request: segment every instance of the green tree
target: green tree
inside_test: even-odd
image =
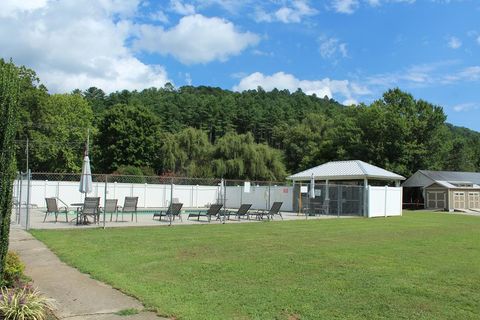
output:
[[[256,144],[251,133],[240,135],[233,133],[228,133],[216,141],[214,148],[214,157],[213,164],[216,176],[232,179],[272,180],[277,181],[283,180],[286,176],[286,172],[282,157],[280,152],[264,144]]]
[[[179,132],[175,137],[178,142],[178,146],[185,156],[181,170],[181,175],[189,177],[211,177],[212,173],[211,160],[212,146],[205,131],[199,129],[195,129],[190,127]]]
[[[274,129],[274,134],[275,138],[280,144],[285,151],[285,157],[287,168],[292,171],[303,170],[323,163],[332,159],[332,121],[327,120],[325,116],[321,114],[316,114],[312,113],[307,115],[302,122],[292,126],[284,124],[279,126]]]
[[[0,287],[2,284],[7,252],[8,252],[9,237],[12,202],[13,183],[15,172],[15,154],[14,141],[16,130],[16,121],[19,98],[19,77],[18,72],[13,63],[9,63],[0,65],[0,119],[3,119],[0,123]]]
[[[81,169],[83,151],[89,129],[93,132],[92,122],[93,116],[91,108],[85,100],[78,94],[55,94],[49,96],[38,105],[35,114],[35,126],[28,129],[28,134],[31,140],[31,167],[33,171],[54,172],[79,172]]]
[[[99,125],[99,135],[95,138],[99,165],[102,170],[109,172],[116,170],[119,166],[128,165],[138,167],[153,167],[155,163],[156,153],[158,151],[161,128],[161,124],[160,119],[147,108],[140,106],[118,104],[106,111]]]

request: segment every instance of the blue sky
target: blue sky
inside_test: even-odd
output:
[[[442,106],[451,123],[480,131],[480,2],[472,0],[329,0],[322,1],[292,0],[239,1],[229,0],[166,0],[162,1],[122,0],[89,1],[85,0],[3,0],[0,4],[0,52],[3,58],[13,58],[15,62],[33,68],[51,92],[64,92],[96,86],[108,92],[124,89],[141,89],[171,82],[177,87],[188,84],[214,86],[239,91],[260,86],[267,90],[274,88],[294,90],[298,88],[309,94],[326,95],[346,104],[374,101],[388,88],[398,87],[428,101]]]

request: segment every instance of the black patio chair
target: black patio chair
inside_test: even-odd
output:
[[[187,220],[191,217],[197,217],[197,221],[199,221],[201,217],[205,217],[209,220],[207,221],[210,222],[212,216],[217,217],[220,211],[220,209],[224,206],[221,204],[212,204],[208,210],[203,210],[193,211],[189,212],[189,214],[187,218]]]
[[[271,219],[273,220],[274,215],[279,215],[283,221],[283,218],[280,212],[280,209],[283,203],[284,202],[274,202],[271,207],[270,210],[258,210],[249,214],[256,216],[257,219],[262,219],[265,217],[267,217],[267,219]]]
[[[247,217],[248,221],[250,219],[249,215],[249,211],[252,205],[253,204],[242,204],[237,211],[227,211],[224,213],[227,218],[230,219],[230,216],[235,216],[239,220],[243,217]]]
[[[157,217],[158,217],[160,222],[162,217],[169,217],[173,218],[174,221],[176,217],[179,217],[182,222],[181,211],[183,204],[184,203],[173,203],[167,208],[169,209],[161,211],[155,212],[154,211],[153,218],[154,220],[156,216]]]
[[[46,210],[43,222],[45,222],[48,215],[53,214],[55,217],[55,222],[59,221],[58,220],[58,215],[63,213],[65,214],[66,222],[68,222],[68,208],[66,207],[59,207],[57,202],[57,198],[55,197],[51,197],[49,198],[45,198],[46,202]]]

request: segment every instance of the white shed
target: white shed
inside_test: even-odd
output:
[[[296,186],[294,195],[299,201],[295,201],[297,210],[302,211],[302,203],[308,202],[310,210],[320,210],[328,213],[336,211],[339,215],[345,211],[349,214],[358,214],[371,217],[376,216],[401,215],[402,197],[402,191],[400,184],[404,177],[395,173],[359,160],[351,160],[347,161],[332,161],[287,177],[287,179],[292,180]],[[310,190],[312,177],[316,183],[314,192],[305,193],[306,188]],[[336,199],[332,202],[331,192],[335,193]],[[309,196],[314,194],[315,197]],[[388,186],[395,185],[395,187]]]

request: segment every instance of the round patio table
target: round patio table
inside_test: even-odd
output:
[[[78,216],[78,211],[83,207],[84,203],[71,203],[70,206],[72,207],[76,207],[77,209],[76,208],[77,213],[77,217],[75,218],[76,222],[77,225],[82,224],[87,224],[87,220],[85,218],[83,221],[79,221]]]

